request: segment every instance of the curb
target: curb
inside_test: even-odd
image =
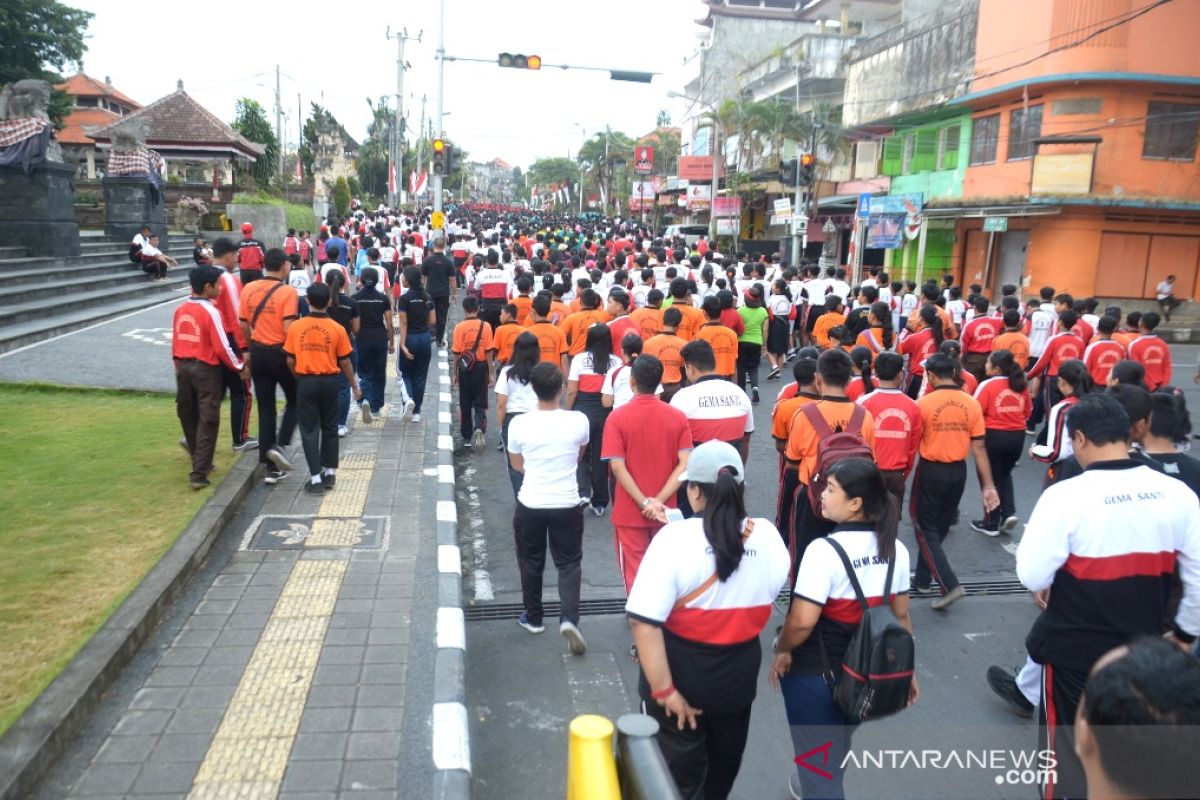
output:
[[[235,514],[254,485],[259,465],[256,453],[241,456],[208,501],[201,507],[181,535],[61,672],[0,739],[0,800],[13,800],[30,797],[43,776],[69,746],[124,668],[136,654],[205,559],[218,535]]]
[[[438,487],[436,508],[438,581],[437,590],[436,652],[434,670],[434,703],[432,713],[432,754],[435,770],[431,797],[437,800],[468,800],[471,796],[471,767],[465,683],[465,626],[462,602],[462,564],[458,539],[453,440],[451,433],[451,394],[448,354],[435,346],[438,377],[437,463]]]

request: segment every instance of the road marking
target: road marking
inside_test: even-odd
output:
[[[562,656],[575,715],[592,713],[615,718],[634,707],[628,696],[613,654],[609,652],[589,654],[585,659],[567,653]]]
[[[431,467],[423,469],[423,474],[430,477],[439,476],[439,469],[436,467]]]
[[[448,375],[441,375],[439,378],[439,382],[440,386],[447,387],[451,385],[450,379]]]
[[[465,625],[464,614],[462,608],[440,607],[437,612],[436,643],[437,648],[451,648],[465,651]]]
[[[121,334],[125,337],[159,346],[171,347],[173,336],[173,332],[171,328],[152,328],[148,329],[140,328],[136,328]]]
[[[438,411],[438,422],[441,424],[450,424],[452,420],[451,417],[451,413],[447,411]]]
[[[973,642],[980,638],[990,636],[996,635],[994,631],[987,631],[985,632],[978,632],[964,633],[963,636]]]
[[[162,302],[129,312],[91,325],[17,348],[0,354],[0,359],[15,355],[46,344],[68,337],[87,332],[111,323],[117,322],[166,305],[177,302],[186,298],[174,297]]]
[[[471,772],[471,765],[468,733],[467,710],[462,703],[435,703],[433,707],[433,740],[432,755],[436,770],[462,770]]]
[[[443,501],[437,501],[436,515],[437,521],[457,522],[457,509],[454,501]]]
[[[447,402],[447,403],[452,401],[452,396],[450,392],[439,392],[439,401],[442,402]]]
[[[435,473],[438,477],[440,483],[445,483],[453,485],[455,481],[454,469],[452,465],[440,465],[436,468]]]
[[[444,573],[462,574],[461,555],[459,547],[455,545],[438,545],[438,568],[439,572]]]
[[[446,450],[450,451],[453,450],[453,439],[451,435],[447,434],[439,434],[438,439],[438,448],[441,450]]]
[[[1005,551],[1012,555],[1015,559],[1019,546],[1019,542],[1014,542],[1010,541],[1003,544],[1002,547]]]

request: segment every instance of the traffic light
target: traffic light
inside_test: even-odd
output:
[[[505,53],[500,53],[498,57],[498,63],[500,67],[534,70],[540,70],[542,63],[541,57],[537,55],[532,55]]]
[[[797,159],[785,160],[780,162],[780,179],[782,184],[790,187],[796,185],[797,169]]]
[[[454,146],[447,143],[445,146],[445,167],[447,175],[451,175],[460,169],[458,159],[460,154]]]
[[[799,157],[800,179],[800,184],[804,186],[810,186],[814,181],[815,159],[811,153],[804,153]]]
[[[448,151],[449,147],[446,141],[439,138],[432,141],[432,152],[433,156],[432,171],[434,175],[446,175],[450,172],[448,164],[449,158]]]

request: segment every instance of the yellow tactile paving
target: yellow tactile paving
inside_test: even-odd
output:
[[[336,487],[325,494],[317,513],[317,517],[361,517],[365,505],[371,477],[373,469],[338,469]]]
[[[364,528],[362,521],[356,518],[342,519],[330,519],[318,518],[313,521],[310,530],[310,534],[304,541],[305,547],[352,547],[360,542]]]

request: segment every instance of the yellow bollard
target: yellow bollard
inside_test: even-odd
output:
[[[581,715],[572,720],[569,726],[568,772],[567,779],[567,800],[617,800],[621,798],[613,747],[614,726],[609,719],[596,715]]]

